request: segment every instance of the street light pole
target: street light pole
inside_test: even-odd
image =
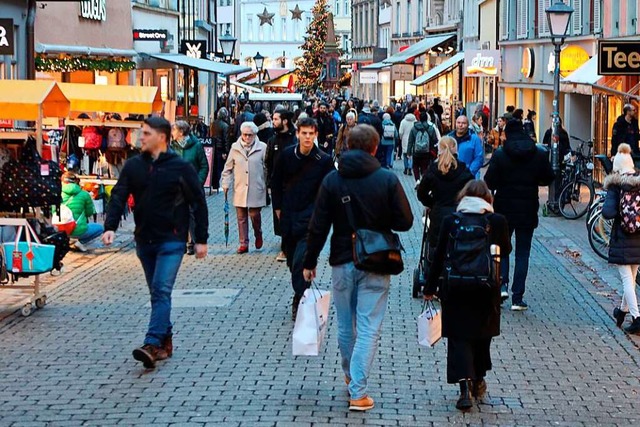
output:
[[[573,9],[561,0],[556,0],[554,4],[545,11],[546,13],[551,35],[551,40],[554,47],[555,58],[554,77],[554,84],[553,88],[554,92],[553,104],[552,127],[551,150],[551,162],[555,177],[549,188],[547,205],[548,211],[557,214],[559,211],[559,203],[558,198],[560,190],[561,177],[559,153],[559,135],[560,125],[559,106],[560,84],[560,63],[561,47],[564,43]]]
[[[258,78],[259,86],[262,93],[262,74],[264,62],[265,57],[263,56],[258,52],[257,53],[253,58],[256,66],[256,70],[258,74],[259,80]]]
[[[235,46],[237,39],[231,36],[228,30],[225,35],[220,37],[219,40],[223,54],[225,63],[231,63],[234,54]],[[227,92],[226,107],[231,115],[230,106],[230,75],[226,75],[226,88]]]

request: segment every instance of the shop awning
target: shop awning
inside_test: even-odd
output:
[[[246,90],[250,92],[262,93],[261,92],[263,91],[261,89],[236,81],[230,81],[230,84]],[[223,83],[225,82],[220,82]]]
[[[361,68],[363,70],[379,70],[390,67],[391,65],[390,63],[379,62],[366,65]]]
[[[210,61],[205,59],[195,58],[180,54],[148,54],[150,57],[174,64],[197,69],[202,71],[220,74],[225,76],[236,75],[250,70],[252,68],[219,62]]]
[[[411,85],[418,86],[426,84],[433,80],[450,71],[453,67],[457,66],[460,62],[464,60],[464,52],[459,52],[453,56],[430,70],[410,83]]]
[[[598,73],[597,69],[598,63],[598,56],[594,54],[594,56],[569,75],[561,80],[561,90],[564,92],[585,94],[586,95],[592,95],[593,90],[593,86],[597,84],[602,78]]]
[[[102,56],[137,57],[138,52],[132,49],[122,49],[102,48],[86,46],[55,45],[38,43],[35,47],[35,52],[42,54],[57,54],[80,55]]]
[[[153,112],[159,112],[162,108],[162,103],[160,92],[157,87],[122,86],[112,85],[98,85],[71,83],[59,83],[60,88],[71,104],[71,111],[78,112],[115,112],[137,114],[149,114]]]
[[[424,54],[430,50],[438,46],[451,40],[457,36],[453,33],[452,33],[428,37],[412,45],[403,51],[389,57],[382,61],[383,63],[392,64],[402,64],[416,57]]]
[[[42,117],[64,117],[68,116],[70,109],[70,102],[65,96],[56,82],[50,81],[16,80],[4,80],[0,79],[0,118],[12,120],[38,120],[39,116],[40,106],[42,106]]]

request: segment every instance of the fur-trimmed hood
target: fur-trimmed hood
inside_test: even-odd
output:
[[[612,186],[617,186],[625,190],[636,189],[640,189],[640,172],[636,172],[633,174],[625,174],[613,173],[606,176],[604,180],[603,186],[606,191]]]

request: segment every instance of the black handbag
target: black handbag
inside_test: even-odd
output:
[[[343,180],[342,185],[343,195],[341,199],[346,211],[349,224],[354,231],[352,234],[352,241],[353,259],[355,267],[360,270],[383,275],[399,275],[404,269],[404,265],[401,253],[404,249],[398,235],[392,232],[385,232],[361,228],[356,226],[348,189]]]

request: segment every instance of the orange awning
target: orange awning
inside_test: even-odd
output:
[[[112,112],[138,114],[149,114],[153,112],[158,112],[162,110],[162,103],[160,92],[157,87],[124,86],[114,85],[100,85],[69,83],[59,83],[60,88],[71,103],[71,111],[78,112]]]
[[[40,107],[42,106],[42,117],[67,117],[70,110],[70,105],[69,101],[65,96],[56,82],[52,81],[16,80],[0,80],[0,118],[4,119],[21,120],[38,120]]]

